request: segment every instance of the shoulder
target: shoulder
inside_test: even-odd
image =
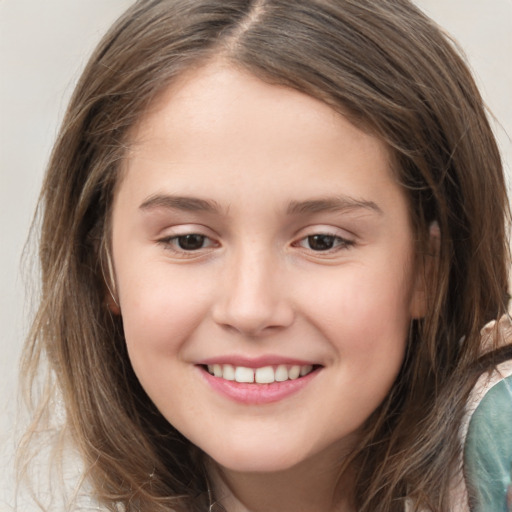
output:
[[[465,502],[469,505],[472,512],[506,512],[512,510],[511,496],[512,452],[512,359],[499,364],[491,373],[486,373],[480,376],[468,400],[466,417],[461,429],[463,448],[463,469],[466,492]],[[482,330],[483,351],[494,333],[500,333],[504,344],[510,343],[511,322],[507,317],[500,321],[498,326],[490,324]],[[507,505],[507,493],[509,502]]]
[[[487,511],[504,512],[511,509],[512,503],[507,504],[507,495],[510,490],[512,465],[512,361],[507,361],[497,368],[486,390],[480,393],[479,401],[470,419],[464,445],[464,474],[472,508],[476,512],[483,512]]]

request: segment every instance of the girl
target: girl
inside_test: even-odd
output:
[[[512,354],[507,328],[507,200],[500,158],[478,92],[464,63],[438,28],[407,0],[140,0],[113,26],[91,59],[75,91],[49,165],[41,197],[42,300],[25,353],[24,372],[32,383],[45,357],[50,362],[47,391],[42,397],[28,443],[50,407],[52,394],[60,393],[65,407],[65,425],[85,464],[84,474],[99,504],[113,511],[393,511],[506,510],[506,486],[511,464],[506,435],[501,429],[490,437],[503,445],[498,455],[482,462],[479,430],[495,426],[486,413],[468,426],[470,410],[493,384],[489,409],[501,401]],[[505,489],[476,475],[504,457]]]

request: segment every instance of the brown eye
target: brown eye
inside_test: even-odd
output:
[[[179,236],[175,238],[180,249],[187,251],[191,251],[198,250],[204,247],[206,237],[202,235],[196,234],[189,234],[185,235]]]
[[[332,249],[335,245],[339,238],[331,235],[321,234],[312,235],[307,237],[307,241],[309,248],[315,251],[326,251]]]
[[[317,253],[335,253],[341,250],[347,249],[355,245],[355,241],[348,239],[346,239],[336,235],[327,233],[316,233],[305,237],[296,242],[294,245]]]
[[[209,253],[211,249],[217,248],[221,245],[215,240],[206,235],[198,233],[191,232],[182,234],[167,236],[155,241],[174,257],[194,257]]]

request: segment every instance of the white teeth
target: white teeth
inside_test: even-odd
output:
[[[294,380],[298,378],[300,374],[300,366],[294,365],[296,366],[292,366],[288,372],[288,377],[290,380]]]
[[[235,380],[235,368],[231,365],[223,365],[222,370],[223,368],[223,372],[222,376],[225,380],[229,380],[231,381]]]
[[[274,369],[270,366],[266,366],[268,367],[264,367],[256,369],[255,376],[255,382],[260,384],[267,383],[273,383],[275,380],[274,373]]]
[[[254,382],[254,370],[250,368],[242,367],[236,367],[235,374],[235,381],[242,383],[250,383]]]
[[[275,373],[275,381],[280,382],[288,380],[288,371],[286,366],[284,365],[280,365],[276,368]]]
[[[283,364],[276,367],[270,366],[261,367],[256,369],[240,366],[235,366],[228,364],[214,364],[207,366],[208,372],[212,375],[216,377],[231,381],[235,381],[241,383],[248,383],[269,384],[276,382],[283,382],[289,380],[294,380],[305,376],[313,370],[313,365],[300,365],[287,366]]]
[[[311,372],[313,367],[311,366],[313,365],[306,365],[300,367],[300,376],[304,376]]]

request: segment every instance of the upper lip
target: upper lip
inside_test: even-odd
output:
[[[268,366],[286,365],[293,366],[318,365],[317,362],[302,359],[276,355],[263,355],[256,358],[237,355],[226,355],[224,356],[218,356],[207,358],[197,362],[198,365],[230,364],[230,365],[239,367],[258,368]]]

